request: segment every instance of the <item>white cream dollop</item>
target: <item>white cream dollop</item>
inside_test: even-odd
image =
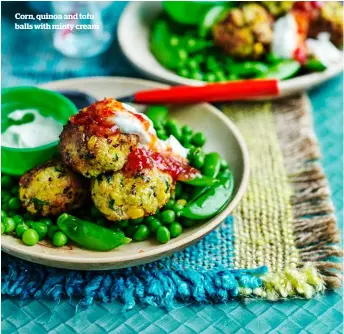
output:
[[[2,145],[6,147],[19,148],[33,148],[48,144],[57,140],[64,126],[51,117],[43,117],[38,110],[32,109],[27,109],[23,110],[16,110],[8,115],[9,120],[20,121],[26,114],[34,114],[34,120],[31,122],[18,125],[10,125],[1,135]]]
[[[292,14],[287,14],[277,20],[274,24],[273,29],[272,52],[278,56],[282,58],[289,59],[293,58],[294,53],[298,46],[298,28],[296,20]]]
[[[114,115],[109,118],[110,122],[111,122],[118,128],[120,132],[128,134],[134,134],[138,136],[140,145],[145,147],[152,148],[160,152],[164,152],[169,151],[176,155],[186,158],[188,154],[189,150],[183,147],[179,141],[172,135],[166,140],[160,140],[157,136],[152,122],[145,114],[137,112],[136,109],[129,105],[123,103],[124,110],[114,110]],[[149,125],[148,130],[142,121],[135,116],[135,114],[140,115]]]
[[[323,64],[327,67],[333,64],[338,63],[343,59],[343,52],[336,48],[331,42],[329,33],[323,32],[318,35],[316,39],[307,39],[306,42],[307,49],[309,54],[314,55],[316,59],[317,59]]]

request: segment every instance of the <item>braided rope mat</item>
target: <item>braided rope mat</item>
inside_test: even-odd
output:
[[[341,251],[333,243],[338,242],[339,237],[330,197],[330,192],[325,175],[316,160],[320,155],[311,124],[308,100],[303,95],[295,98],[272,103],[250,102],[225,105],[224,112],[236,123],[247,143],[251,159],[251,176],[247,193],[233,214],[233,221],[229,218],[222,226],[195,245],[167,259],[140,267],[109,272],[81,272],[55,269],[28,263],[2,254],[2,291],[4,295],[25,298],[50,298],[57,300],[66,297],[82,298],[78,307],[88,306],[96,301],[109,302],[119,300],[124,303],[126,309],[132,309],[137,301],[172,308],[176,301],[193,302],[223,302],[239,297],[261,298],[271,300],[290,298],[310,298],[318,292],[339,287],[341,283],[340,264],[333,262],[333,256],[341,256]],[[331,255],[330,261],[324,261]]]

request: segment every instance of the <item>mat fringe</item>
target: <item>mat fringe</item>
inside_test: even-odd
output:
[[[278,134],[290,183],[293,190],[292,203],[294,218],[294,234],[296,245],[299,251],[301,271],[308,267],[313,267],[317,269],[321,278],[325,283],[327,289],[334,289],[340,287],[342,282],[342,264],[330,261],[328,257],[343,257],[343,252],[338,246],[332,244],[340,242],[340,233],[337,226],[334,214],[334,206],[330,197],[331,192],[325,174],[320,165],[316,160],[320,158],[320,150],[313,129],[311,115],[311,106],[307,95],[303,95],[273,103]]]
[[[71,298],[75,297],[80,299],[76,311],[83,309],[97,301],[108,302],[119,300],[124,304],[124,310],[129,310],[133,308],[137,301],[147,304],[163,307],[170,309],[174,308],[177,302],[210,303],[225,302],[244,295],[264,296],[262,289],[263,282],[259,276],[265,274],[269,268],[264,266],[256,269],[232,269],[220,268],[209,270],[196,271],[192,269],[174,269],[168,268],[149,265],[107,272],[108,273],[98,272],[71,271],[34,264],[18,259],[14,262],[11,256],[3,257],[4,266],[7,270],[2,272],[1,283],[2,294],[23,299],[34,298],[47,298],[59,301],[63,298]]]

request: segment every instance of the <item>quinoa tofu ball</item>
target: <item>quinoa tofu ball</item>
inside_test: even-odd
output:
[[[269,49],[272,39],[272,17],[263,6],[253,3],[243,5],[241,8],[234,8],[230,9],[226,17],[216,24],[213,28],[213,37],[216,44],[220,47],[228,54],[233,57],[241,59],[257,59],[264,55]]]
[[[161,172],[159,169],[155,168],[150,170],[146,169],[134,175],[129,175],[126,173],[120,172],[103,174],[92,180],[91,189],[92,199],[95,205],[104,215],[108,220],[115,221],[130,219],[134,219],[153,214],[160,208],[164,206],[168,201],[173,187],[172,177],[168,174]]]
[[[318,16],[314,19],[311,22],[309,30],[309,37],[316,38],[319,33],[324,32],[328,32],[330,35],[330,39],[335,46],[340,49],[343,49],[343,4],[338,1],[324,1],[320,9]]]
[[[52,160],[25,173],[21,178],[19,182],[19,196],[23,207],[33,214],[37,214],[43,216],[56,215],[76,209],[82,206],[88,196],[89,189],[87,180],[76,174],[70,169],[66,167],[59,161]]]
[[[100,120],[106,122],[106,117],[113,110],[124,109],[123,105],[115,100],[108,98],[94,103],[88,107],[83,109],[77,114],[73,116],[69,122],[65,125],[60,137],[60,142],[58,147],[64,164],[71,167],[76,171],[88,178],[95,177],[103,173],[118,171],[123,167],[127,160],[128,155],[133,148],[137,146],[138,140],[138,136],[131,134],[126,134],[119,132],[112,132],[110,127],[114,124],[101,123]]]

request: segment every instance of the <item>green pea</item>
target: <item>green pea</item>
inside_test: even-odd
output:
[[[182,192],[182,184],[179,182],[177,182],[175,188],[175,197],[176,197],[178,198]]]
[[[205,78],[204,76],[205,81],[210,82],[215,82],[216,80],[216,75],[213,73],[209,73],[205,74]]]
[[[43,223],[36,222],[35,224],[34,222],[32,228],[38,233],[39,239],[40,240],[42,240],[46,235],[48,231],[48,226]]]
[[[201,147],[205,144],[206,140],[206,138],[204,134],[200,132],[197,132],[197,133],[193,135],[192,140],[192,144],[196,146],[197,147]]]
[[[144,223],[147,224],[148,224],[156,218],[152,215],[153,216],[148,216],[144,218]]]
[[[51,219],[47,218],[41,218],[40,221],[40,222],[44,224],[49,228],[52,224],[53,226],[53,223]]]
[[[22,238],[23,235],[25,231],[29,229],[29,227],[25,224],[21,224],[17,225],[17,226],[15,230],[17,237]]]
[[[222,82],[227,81],[227,79],[223,71],[218,70],[218,71],[215,72],[216,80]]]
[[[2,193],[1,202],[3,205],[6,204],[7,204],[8,207],[8,203],[11,198],[10,194],[8,193]]]
[[[125,228],[129,225],[129,221],[127,220],[121,220],[123,221],[119,221],[118,223],[121,228]]]
[[[170,224],[174,222],[175,220],[175,212],[172,210],[166,210],[161,213],[161,220],[163,224]]]
[[[193,132],[191,127],[187,125],[185,125],[182,127],[182,131],[183,135],[189,135],[193,133],[191,132]]]
[[[172,46],[176,46],[180,44],[180,38],[179,38],[176,36],[172,36],[169,41],[169,44]]]
[[[225,159],[221,159],[220,170],[222,171],[228,169],[228,163]]]
[[[14,231],[16,227],[16,225],[13,219],[9,217],[7,217],[4,219],[5,229],[5,233],[10,233]]]
[[[56,225],[52,225],[48,227],[48,233],[47,233],[49,238],[52,239],[53,239],[54,234],[58,231],[58,229]]]
[[[177,124],[175,125],[170,127],[169,130],[170,134],[174,136],[176,139],[181,140],[182,138],[182,131],[179,125]]]
[[[7,217],[7,213],[3,210],[1,210],[1,222]]]
[[[7,189],[11,187],[13,185],[14,181],[9,175],[4,175],[2,176],[1,177],[1,184],[2,188]]]
[[[173,238],[177,237],[182,233],[183,229],[181,224],[177,222],[175,222],[171,224],[169,228],[170,234],[171,237]]]
[[[192,134],[184,134],[182,138],[182,142],[183,146],[187,148],[191,146],[192,144],[191,145]]]
[[[198,80],[202,81],[203,80],[203,76],[201,72],[196,71],[192,71],[191,74],[191,79]]]
[[[158,137],[160,138],[158,139],[165,140],[169,137],[168,136],[165,130],[163,129],[159,129],[158,131],[157,129],[157,133],[156,131]]]
[[[24,243],[25,244],[29,246],[32,246],[38,243],[39,239],[39,236],[37,232],[33,229],[28,228],[25,232],[24,232],[22,236],[22,240]]]
[[[33,224],[36,223],[32,220],[27,220],[26,223],[29,227],[29,228],[33,228]]]
[[[22,224],[26,221],[19,215],[14,215],[16,216],[12,217],[16,225]]]
[[[133,239],[136,241],[141,241],[145,240],[149,237],[150,233],[150,231],[146,225],[140,225],[135,232],[133,236]]]
[[[205,162],[205,153],[202,151],[198,151],[193,155],[191,163],[195,168],[200,169],[202,168]]]
[[[190,77],[190,70],[186,68],[180,68],[177,73],[180,76],[188,78]]]
[[[53,240],[52,238],[53,244],[57,247],[61,247],[65,245],[67,243],[68,239],[66,235],[62,232],[61,231],[57,231],[53,236]]]
[[[156,234],[157,240],[161,243],[165,244],[166,243],[170,240],[170,232],[168,228],[164,226],[160,226],[157,230]]]
[[[21,203],[20,199],[16,197],[12,197],[9,201],[8,203],[9,209],[17,211],[15,210],[17,210],[21,208]]]
[[[173,211],[176,213],[182,210],[184,207],[181,203],[176,203],[173,207]]]
[[[181,61],[186,61],[188,58],[188,54],[186,50],[184,49],[179,49],[177,52],[178,59]]]
[[[132,238],[135,232],[139,226],[140,225],[129,225],[129,226],[125,228],[125,235],[130,238]]]
[[[1,234],[4,234],[5,233],[5,229],[6,229],[5,225],[2,221],[1,223]]]
[[[190,69],[192,71],[197,71],[199,70],[199,66],[198,62],[194,59],[190,59],[187,63],[187,65]]]
[[[132,225],[138,225],[142,223],[144,219],[144,217],[141,217],[136,219],[132,219],[128,222]]]
[[[238,80],[239,78],[237,75],[233,74],[229,74],[227,77],[228,80],[231,81]],[[221,81],[223,81],[222,79]]]
[[[99,211],[97,207],[93,206],[92,205],[90,212],[93,217],[103,217],[102,213]]]
[[[10,192],[12,195],[17,197],[19,192],[19,187],[20,186],[17,185],[13,186],[13,187]]]
[[[164,208],[167,209],[172,209],[175,203],[175,200],[172,199],[168,201]]]
[[[192,220],[187,218],[183,218],[181,222],[181,224],[185,227],[190,227],[194,225],[195,223],[196,222]]]
[[[155,233],[160,226],[162,226],[161,222],[158,219],[154,218],[153,220],[148,223],[148,227],[151,232],[154,233]]]

